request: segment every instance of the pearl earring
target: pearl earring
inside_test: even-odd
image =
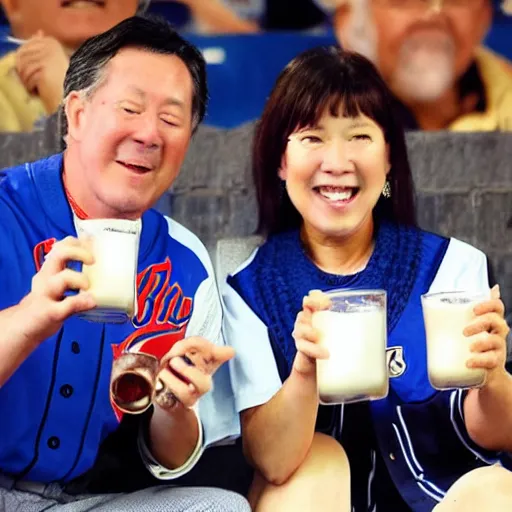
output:
[[[386,180],[385,184],[383,188],[382,193],[383,197],[387,199],[391,198],[391,187],[389,181]]]

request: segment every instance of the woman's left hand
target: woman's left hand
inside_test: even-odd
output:
[[[475,306],[474,311],[476,318],[464,329],[464,335],[471,338],[471,344],[470,349],[472,354],[467,363],[468,368],[474,368],[485,369],[492,373],[496,371],[504,371],[505,364],[507,356],[507,346],[506,339],[510,330],[504,318],[505,308],[503,303],[500,298],[500,294],[499,285],[492,287],[490,300],[485,301]]]

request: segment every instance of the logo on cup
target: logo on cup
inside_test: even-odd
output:
[[[388,371],[390,378],[400,377],[405,371],[407,367],[406,363],[403,356],[403,347],[399,346],[388,348],[386,352]]]

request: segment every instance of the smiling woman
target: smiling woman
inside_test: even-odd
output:
[[[489,295],[486,256],[463,242],[424,232],[415,226],[412,178],[402,128],[395,115],[391,94],[373,64],[359,54],[333,48],[319,48],[300,54],[282,71],[269,98],[256,132],[253,150],[253,170],[259,209],[259,230],[267,239],[226,281],[223,292],[225,307],[224,330],[237,355],[232,364],[232,386],[241,421],[245,452],[261,475],[251,501],[255,510],[306,511],[392,510],[396,512],[430,512],[439,501],[446,505],[439,510],[455,510],[449,487],[467,472],[498,460],[500,450],[510,450],[512,422],[499,419],[512,402],[512,382],[504,371],[506,326],[498,290],[493,290],[492,299],[479,306],[464,333],[471,347],[471,357],[459,364],[488,370],[488,386],[470,391],[438,391],[431,386],[428,376],[426,346],[420,296],[428,291],[469,290]],[[389,395],[377,401],[325,406],[319,404],[315,362],[330,357],[313,317],[330,306],[326,292],[335,289],[386,290]],[[368,363],[360,375],[372,373],[373,350],[364,351],[366,339],[359,332],[335,330],[336,352],[352,360],[356,349]],[[491,310],[495,325],[488,333],[484,318]],[[339,367],[339,379],[351,378]],[[364,325],[378,332],[379,325]]]
[[[399,123],[392,110],[390,94],[374,67],[365,59],[355,54],[341,61],[336,49],[311,50],[289,64],[281,75],[263,113],[255,139],[253,154],[253,170],[260,210],[259,231],[263,234],[272,234],[300,226],[302,222],[302,212],[290,194],[290,187],[294,187],[293,163],[299,160],[312,169],[322,164],[324,172],[321,179],[327,184],[350,182],[352,187],[359,186],[360,178],[350,171],[355,155],[374,155],[374,173],[380,168],[380,188],[367,207],[366,216],[375,206],[378,217],[414,225],[414,207],[412,183],[403,134]],[[391,191],[391,201],[379,196],[387,177]],[[280,180],[285,180],[288,194],[282,194]],[[368,74],[363,82],[359,75],[364,69]],[[292,172],[287,172],[288,162],[292,162]]]

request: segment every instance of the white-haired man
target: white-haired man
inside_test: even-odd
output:
[[[481,46],[492,22],[494,11],[500,7],[501,1],[495,0],[321,0],[323,4],[334,12],[334,25],[337,38],[343,46],[364,54],[374,61],[398,100],[407,129],[470,131],[512,131],[512,64]]]

